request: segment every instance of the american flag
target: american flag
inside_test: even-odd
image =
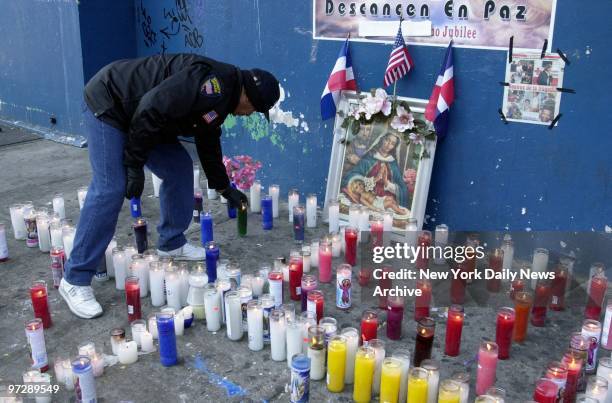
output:
[[[387,87],[401,78],[409,72],[414,65],[413,61],[408,51],[402,35],[401,23],[395,40],[394,47],[390,55],[389,61],[385,72],[384,81],[384,86]]]

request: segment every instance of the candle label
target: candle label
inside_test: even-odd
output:
[[[582,335],[588,339],[587,359],[586,361],[585,368],[587,372],[594,371],[597,365],[597,353],[599,345],[599,340],[600,332],[587,332],[583,328]]]
[[[31,247],[38,247],[38,236],[37,229],[36,220],[35,216],[24,218],[24,221],[26,229],[26,246]]]
[[[97,399],[93,369],[90,365],[89,369],[82,373],[77,374],[77,378],[75,386],[75,391],[81,402],[96,402]]]
[[[270,341],[270,314],[273,308],[273,306],[268,306],[270,307],[263,307],[263,336],[264,342],[269,343]]]
[[[351,290],[352,286],[351,275],[347,270],[347,273],[337,273],[336,294],[336,304],[338,308],[343,309],[347,309],[351,307],[352,303]]]
[[[291,372],[291,386],[290,398],[292,403],[305,403],[309,401],[309,390],[310,372],[310,368],[304,369],[306,370],[301,370],[293,366],[292,365]]]
[[[279,308],[281,304],[282,306],[283,296],[283,281],[281,280],[270,280],[269,283],[269,290],[275,302],[275,307]]]
[[[129,305],[127,306],[128,312],[129,315],[133,315],[134,313],[134,307],[133,305]]]
[[[6,236],[6,232],[7,231],[4,230],[0,231],[0,260],[6,259],[10,256],[8,254],[8,249]]]
[[[610,325],[612,324],[612,307],[607,307],[603,326],[602,331],[601,341],[601,345],[605,347],[606,349],[610,349],[610,343],[611,345],[609,338]]]
[[[313,300],[307,300],[307,311],[310,312],[314,313],[316,317],[317,312],[316,311],[316,302]]]
[[[48,364],[48,358],[47,354],[42,326],[40,329],[26,331],[26,335],[28,340],[32,361],[32,367],[38,369],[46,367]]]

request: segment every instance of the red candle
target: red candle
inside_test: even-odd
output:
[[[448,312],[448,317],[446,330],[445,349],[445,354],[449,356],[458,356],[460,352],[461,337],[464,320],[464,316],[463,307],[459,305],[451,305]]]
[[[388,304],[387,299],[386,291],[390,290],[392,287],[392,281],[387,274],[393,271],[393,269],[389,267],[382,267],[380,277],[378,280],[378,285],[382,293],[379,297],[379,309],[386,309]]]
[[[416,322],[424,318],[429,316],[431,300],[432,296],[432,289],[431,284],[428,280],[425,279],[421,280],[416,280],[416,289],[421,290],[421,296],[416,295],[415,300],[415,310],[414,317]]]
[[[498,345],[498,358],[502,360],[508,359],[510,356],[510,351],[511,347],[513,330],[515,322],[515,310],[510,307],[501,307],[497,313],[496,328],[496,342]]]
[[[365,287],[368,286],[371,276],[372,269],[365,267],[361,267],[358,274],[358,282],[361,287]]]
[[[567,379],[564,394],[564,402],[575,402],[578,386],[579,381],[582,369],[582,360],[574,351],[569,351],[564,354],[562,361],[567,367]]]
[[[536,286],[535,293],[534,301],[531,313],[531,325],[538,327],[543,327],[545,324],[547,309],[548,304],[550,299],[551,285],[550,281],[543,280],[539,280]]]
[[[52,324],[48,301],[48,296],[46,282],[43,280],[39,280],[34,282],[30,288],[30,294],[35,318],[41,318],[43,324],[43,328],[50,328]]]
[[[377,216],[370,222],[370,230],[372,238],[372,247],[382,246],[383,244],[384,225],[381,217]]]
[[[301,301],[301,282],[303,274],[303,262],[301,254],[297,254],[292,253],[290,257],[289,266],[289,280],[290,296],[291,300],[297,301]]]
[[[317,322],[323,317],[324,311],[324,298],[323,293],[319,290],[312,290],[314,291],[309,291],[307,299],[307,310],[316,314]]]
[[[361,326],[361,342],[369,341],[369,340],[378,338],[377,337],[378,319],[378,315],[376,311],[367,309],[362,313]]]
[[[422,270],[427,269],[429,260],[428,255],[428,247],[431,245],[432,235],[430,231],[423,230],[419,234],[417,240],[417,246],[419,247],[416,262],[416,268]]]
[[[392,340],[399,340],[401,337],[403,314],[404,316],[404,298],[399,296],[394,297],[388,297],[387,322],[387,337]]]
[[[489,255],[489,269],[493,271],[496,275],[495,277],[500,274],[502,269],[503,259],[504,254],[502,248],[495,248]],[[494,293],[498,293],[501,289],[501,278],[491,278],[487,280],[487,291]]]
[[[556,403],[558,395],[559,387],[552,380],[545,378],[541,378],[536,382],[536,386],[533,397],[533,400],[538,403]]]
[[[452,305],[453,304],[463,305],[465,301],[466,280],[456,277],[451,275],[450,297]],[[455,263],[455,268],[461,272],[467,272],[467,266],[465,262],[460,263]]]
[[[352,266],[356,266],[357,248],[358,230],[355,228],[350,226],[345,228],[345,262]]]
[[[139,281],[138,277],[132,276],[126,278],[125,283],[126,300],[127,304],[128,317],[128,321],[131,322],[135,320],[141,319],[140,291]]]
[[[511,286],[509,296],[511,300],[514,300],[516,293],[521,292],[523,292],[525,288],[525,281],[521,279],[517,279],[511,282]]]
[[[567,381],[568,371],[566,364],[556,361],[554,361],[548,364],[546,372],[545,377],[553,381],[558,386],[560,390],[564,390]]]
[[[564,309],[564,304],[565,294],[567,286],[568,272],[567,267],[561,264],[559,264],[555,273],[555,277],[552,281],[551,292],[551,298],[550,309],[556,311],[560,311]]]
[[[593,277],[592,277],[589,290],[586,308],[585,309],[585,318],[588,319],[599,320],[600,314],[601,316],[602,305],[605,295],[607,288],[607,279],[603,273],[600,273]]]

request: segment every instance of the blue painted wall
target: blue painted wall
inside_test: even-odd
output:
[[[607,41],[612,35],[609,17],[612,13],[612,1],[590,2],[588,8],[581,2],[558,0],[553,47],[563,49],[572,61],[566,70],[564,86],[578,90],[576,95],[563,95],[561,109],[563,116],[558,127],[551,131],[542,126],[519,124],[502,125],[496,112],[501,103],[503,88],[497,84],[504,79],[506,52],[455,48],[456,103],[453,108],[451,134],[438,148],[428,203],[429,226],[444,222],[457,229],[601,230],[612,223],[612,167],[610,156],[612,137],[606,131],[611,114],[605,102],[611,89],[605,72],[612,61]],[[142,25],[138,27],[138,55],[148,55],[160,52],[196,52],[246,67],[258,66],[274,72],[290,95],[281,108],[303,114],[310,131],[282,127],[268,128],[254,119],[230,120],[224,143],[225,154],[249,153],[264,162],[264,184],[279,182],[284,191],[294,185],[304,192],[316,191],[323,198],[332,141],[331,127],[319,119],[319,96],[339,50],[340,42],[312,40],[312,1],[278,2],[234,0],[218,1],[187,0],[189,31],[199,30],[201,46],[185,39],[185,32],[169,37],[158,32],[169,24],[163,10],[177,8],[174,0],[156,1],[136,0],[140,13],[152,19],[144,28],[150,33],[145,40]],[[417,68],[398,85],[398,95],[428,98],[443,56],[444,48],[413,46],[411,50]],[[389,45],[352,43],[352,54],[360,88],[367,89],[380,85],[390,49]],[[157,32],[153,42],[150,31]]]
[[[83,84],[83,76],[78,7],[75,1],[0,0],[0,118],[12,121],[21,121],[23,125],[35,126],[46,132],[60,132],[74,136],[81,133],[80,102]],[[55,116],[58,122],[55,126],[50,124],[50,116]]]

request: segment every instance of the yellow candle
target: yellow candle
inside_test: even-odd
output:
[[[382,403],[397,403],[399,394],[402,364],[401,361],[395,358],[387,358],[383,361],[381,375],[381,385],[379,401]]]
[[[346,337],[339,335],[331,338],[328,344],[327,371],[327,387],[330,392],[342,392],[344,388],[345,367],[346,363],[347,345]]]
[[[460,403],[460,385],[456,381],[450,380],[445,380],[440,383],[438,398],[438,403]]]
[[[408,390],[407,403],[423,403],[427,402],[428,396],[428,371],[420,367],[410,368],[408,383]]]
[[[353,400],[358,403],[364,402],[370,402],[374,371],[375,367],[375,352],[373,348],[366,346],[361,346],[356,353],[355,366],[355,374],[354,383]]]

